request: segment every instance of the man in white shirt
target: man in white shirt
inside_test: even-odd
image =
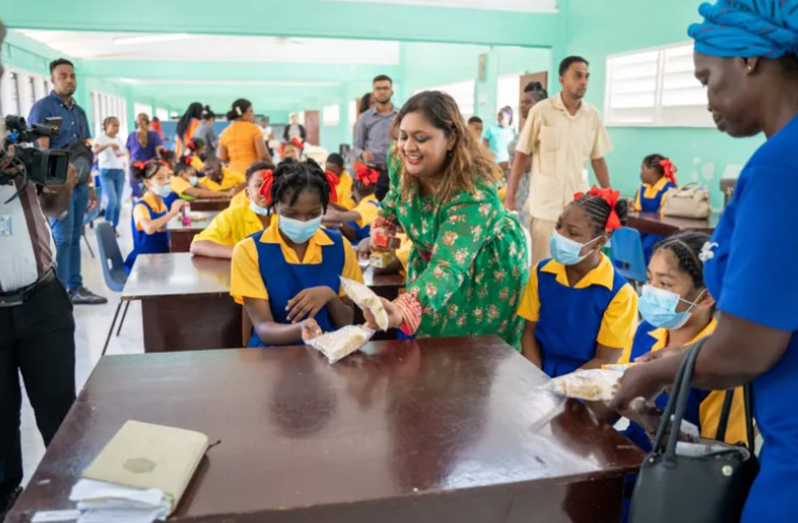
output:
[[[589,83],[589,64],[584,58],[572,56],[563,60],[560,65],[561,93],[538,103],[532,107],[518,141],[505,200],[506,207],[514,211],[517,187],[523,173],[528,171],[531,164],[529,211],[531,216],[530,231],[532,242],[532,260],[533,264],[551,256],[549,249],[549,240],[555,228],[557,220],[576,192],[585,192],[588,188],[587,160],[589,159],[599,184],[605,188],[610,186],[609,174],[604,156],[612,151],[612,144],[597,108],[583,100]]]

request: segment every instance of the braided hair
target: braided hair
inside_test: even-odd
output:
[[[603,198],[599,196],[586,194],[576,200],[571,204],[577,206],[584,210],[594,228],[596,237],[605,233],[608,220],[612,211],[610,204]],[[615,207],[616,212],[620,221],[621,225],[625,225],[628,214],[629,208],[628,202],[624,199],[619,199]]]
[[[668,159],[664,156],[659,154],[652,154],[647,156],[643,159],[643,163],[647,168],[654,169],[660,176],[660,177],[665,175],[664,167],[659,163],[663,161]]]
[[[131,171],[134,179],[138,181],[142,181],[146,179],[150,179],[157,175],[160,170],[168,167],[162,161],[156,160],[152,160],[145,162],[137,162],[131,165]]]
[[[320,198],[325,213],[330,200],[331,188],[323,170],[314,160],[310,159],[300,162],[289,158],[279,163],[274,173],[274,182],[272,186],[272,196],[269,209],[273,210],[278,202],[286,202],[290,205],[294,205],[302,191],[316,191]]]
[[[679,270],[690,276],[696,289],[704,288],[704,282],[703,269],[704,265],[699,255],[704,245],[710,240],[710,236],[704,233],[696,232],[684,232],[669,237],[659,242],[654,248],[655,253],[660,250],[666,249],[672,252],[677,261]]]

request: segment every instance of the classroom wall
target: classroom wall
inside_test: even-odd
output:
[[[690,23],[701,20],[697,13],[698,1],[688,0],[639,0],[631,1],[609,0],[566,0],[560,3],[565,26],[564,44],[556,59],[572,54],[582,55],[590,62],[591,82],[586,99],[604,112],[605,80],[605,62],[608,54],[612,54],[689,41],[686,31]],[[734,139],[711,128],[670,128],[610,127],[609,132],[616,150],[607,157],[612,183],[626,195],[632,195],[639,185],[639,169],[643,156],[652,153],[660,153],[670,157],[680,170],[678,177],[681,183],[696,181],[710,189],[713,207],[722,207],[723,197],[718,187],[720,178],[728,165],[742,165],[763,142],[765,137]]]

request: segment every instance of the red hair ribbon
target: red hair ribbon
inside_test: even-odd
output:
[[[376,184],[379,178],[379,173],[376,169],[370,168],[363,164],[358,162],[353,165],[356,175],[356,180],[361,182],[365,187],[369,187],[372,184]]]
[[[196,145],[194,141],[192,140],[191,140],[186,143],[186,147],[193,152],[194,151],[196,150]]]
[[[678,170],[674,164],[667,158],[665,158],[658,163],[663,169],[664,175],[669,181],[675,185],[679,185],[675,176],[675,175]]]
[[[622,227],[616,208],[618,202],[620,198],[620,192],[612,190],[611,188],[599,188],[594,185],[588,193],[587,196],[597,196],[605,200],[611,208],[611,211],[606,224],[605,230],[609,233]],[[580,192],[579,192],[574,195],[574,199],[577,200],[585,196],[587,194]]]
[[[325,171],[325,177],[330,187],[330,201],[336,203],[337,203],[337,192],[336,187],[339,185],[340,181],[339,177],[330,171]]]
[[[302,150],[304,149],[304,144],[302,140],[298,137],[295,136],[292,140],[292,143],[296,146]]]
[[[142,170],[146,169],[147,163],[139,161],[138,162],[134,162],[132,165],[135,169]]]
[[[260,195],[264,197],[267,207],[271,205],[272,201],[272,190],[274,179],[273,170],[269,169],[261,172],[261,177],[263,181],[260,191]]]
[[[188,156],[185,156],[181,158],[182,163],[183,163],[189,166],[192,166],[193,158]]]

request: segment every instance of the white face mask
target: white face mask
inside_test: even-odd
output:
[[[270,212],[268,208],[263,207],[259,205],[253,201],[251,201],[249,205],[249,207],[252,211],[261,216],[269,216]]]

